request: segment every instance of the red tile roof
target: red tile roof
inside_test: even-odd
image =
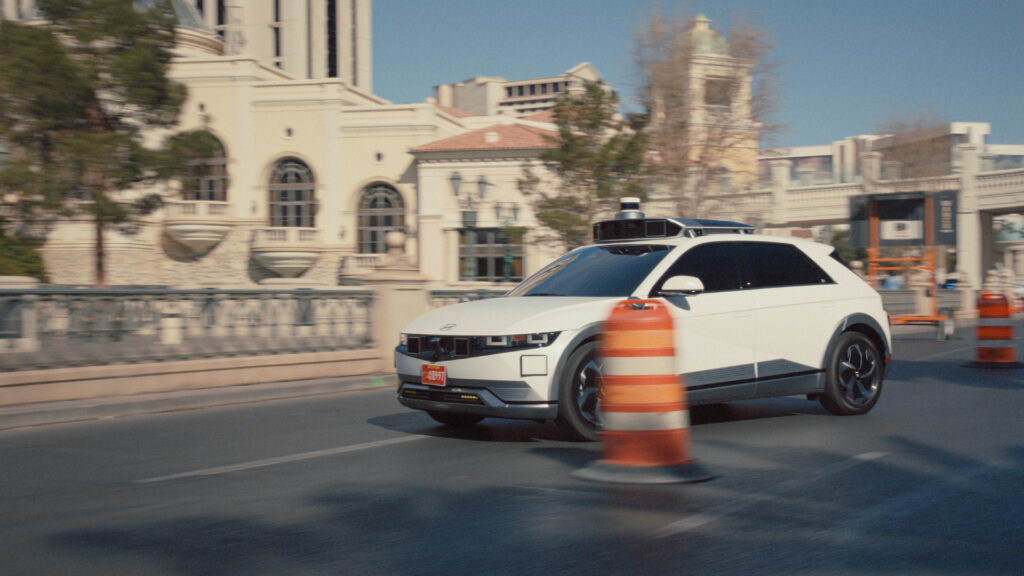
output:
[[[414,148],[412,152],[441,151],[522,149],[536,149],[551,148],[555,146],[549,139],[557,136],[556,132],[515,124],[495,125],[436,141]]]
[[[475,116],[475,114],[459,109],[451,107],[438,104],[436,105],[437,109],[450,115],[457,118],[462,118]]]
[[[540,122],[546,122],[550,123],[554,122],[554,115],[553,110],[547,110],[530,115],[521,118],[522,120],[526,120]]]

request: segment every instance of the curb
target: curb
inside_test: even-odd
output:
[[[392,374],[372,374],[363,376],[212,388],[111,397],[5,406],[0,407],[0,431],[32,427],[110,419],[141,415],[196,410],[215,407],[280,400],[355,391],[397,387],[397,377]]]

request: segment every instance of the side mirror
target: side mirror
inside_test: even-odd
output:
[[[679,276],[674,276],[666,280],[659,293],[664,296],[696,295],[704,292],[704,285],[698,277],[681,275]]]

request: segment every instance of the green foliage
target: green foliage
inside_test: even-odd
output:
[[[16,207],[22,215],[63,216],[84,212],[96,221],[97,284],[104,283],[102,233],[104,226],[126,224],[161,205],[156,197],[137,198],[121,192],[134,186],[169,178],[180,172],[182,148],[173,146],[154,150],[143,146],[143,131],[174,126],[186,95],[185,87],[167,78],[175,39],[175,19],[169,1],[152,2],[152,8],[141,12],[129,0],[37,0],[36,5],[50,26],[27,26],[13,21],[0,21],[0,130],[11,152],[0,173],[0,195],[16,195]]]
[[[0,235],[0,276],[28,276],[36,278],[42,282],[48,282],[48,278],[45,272],[42,259],[33,243],[23,238]]]
[[[867,256],[866,250],[862,248],[853,247],[850,242],[850,232],[847,230],[837,230],[833,232],[830,244],[836,249],[843,261],[850,263],[857,261],[864,261]]]
[[[520,187],[531,199],[537,219],[553,233],[553,238],[569,249],[589,242],[591,224],[597,217],[611,215],[621,196],[645,197],[644,139],[641,133],[630,130],[614,116],[618,103],[617,96],[595,84],[587,84],[581,96],[561,99],[554,108],[554,122],[558,129],[558,137],[553,141],[554,147],[544,151],[540,156],[546,168],[558,177],[558,184],[552,188],[544,187],[539,179],[529,172],[520,181]]]

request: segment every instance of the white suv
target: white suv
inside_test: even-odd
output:
[[[602,360],[595,355],[598,335],[614,304],[626,298],[659,298],[667,302],[675,327],[676,371],[684,380],[690,405],[789,395],[807,395],[835,414],[864,414],[877,402],[891,351],[891,335],[879,294],[845,266],[831,246],[794,239],[754,235],[750,226],[729,222],[670,218],[646,219],[625,211],[626,218],[594,224],[595,243],[567,253],[500,298],[461,303],[426,313],[404,328],[394,357],[399,380],[398,399],[405,406],[426,411],[437,421],[451,425],[470,425],[486,417],[556,420],[579,438],[595,439],[601,424],[599,386]]]

